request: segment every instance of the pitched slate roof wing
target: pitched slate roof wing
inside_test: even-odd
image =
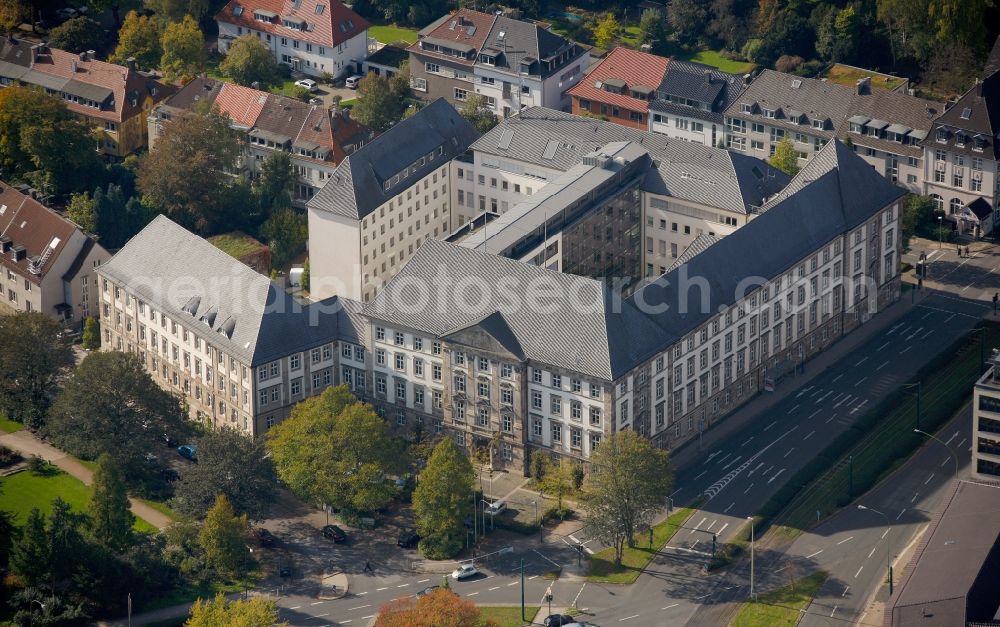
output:
[[[365,33],[370,23],[338,0],[230,0],[216,16],[216,21],[237,25],[257,31],[264,31],[280,37],[285,37],[329,47],[335,47],[357,36]],[[293,28],[283,24],[284,18],[307,25],[305,29]],[[254,19],[255,11],[264,16],[277,16],[268,23]]]
[[[13,246],[25,246],[25,258],[18,261],[13,260],[8,252],[0,255],[0,266],[13,270],[35,284],[39,285],[65,248],[69,240],[79,229],[75,224],[4,182],[0,182],[0,236],[9,239]],[[41,262],[32,268],[32,258]]]
[[[634,98],[627,94],[617,94],[606,91],[596,84],[619,80],[629,86],[635,85],[655,86],[661,83],[670,62],[667,58],[619,47],[615,49],[595,67],[576,85],[567,92],[571,96],[579,98],[623,107],[633,111],[645,113],[649,111],[649,101]]]

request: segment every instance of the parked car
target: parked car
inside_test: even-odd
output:
[[[433,585],[425,588],[417,592],[414,596],[418,599],[431,593],[440,588],[440,585]]]
[[[325,538],[333,540],[334,543],[342,543],[347,541],[346,533],[341,529],[334,525],[327,525],[322,528],[322,534]]]
[[[414,531],[410,530],[404,530],[399,535],[397,546],[408,549],[416,548],[421,537]]]
[[[461,566],[451,573],[452,580],[461,580],[478,575],[480,573],[475,566],[471,564],[466,564]]]
[[[253,529],[253,536],[262,547],[271,547],[275,542],[275,538],[271,532],[265,528],[260,527]]]
[[[168,434],[164,433],[162,436],[162,440],[165,446],[172,448],[176,446],[176,442],[173,437]]]
[[[345,80],[345,87],[352,89],[357,89],[358,86],[363,77],[359,75],[353,75]]]
[[[307,89],[310,92],[314,92],[318,90],[318,84],[314,80],[310,79],[300,79],[294,83],[295,86]]]
[[[183,457],[192,461],[197,461],[197,450],[195,446],[190,444],[186,444],[177,447],[178,454]]]
[[[551,614],[545,618],[543,623],[544,627],[567,627],[576,622],[572,616],[560,614]]]
[[[486,513],[492,516],[498,515],[504,512],[507,507],[505,501],[498,501],[491,503],[486,503],[485,508]]]
[[[292,573],[291,563],[287,561],[279,561],[278,567],[278,571],[279,577],[286,578],[290,577]]]

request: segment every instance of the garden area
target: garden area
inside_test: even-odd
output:
[[[393,24],[386,24],[378,25],[372,24],[368,30],[368,36],[384,44],[390,44],[398,42],[403,42],[410,44],[417,42],[418,29],[400,26]]]
[[[632,584],[654,557],[686,522],[695,511],[694,507],[686,507],[677,510],[662,522],[652,527],[653,534],[651,544],[647,531],[637,534],[635,547],[626,546],[620,567],[614,563],[614,548],[609,547],[590,555],[590,568],[587,580],[594,583]]]
[[[493,621],[497,627],[520,627],[525,624],[532,624],[540,608],[536,606],[525,606],[525,615],[526,621],[523,621],[521,615],[521,608],[518,606],[480,606],[479,609],[481,619],[486,620]]]

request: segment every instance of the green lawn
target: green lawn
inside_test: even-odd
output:
[[[22,423],[10,420],[0,414],[0,432],[7,433],[12,433],[24,429],[24,425]]]
[[[667,543],[681,525],[683,525],[694,512],[694,508],[686,507],[678,510],[664,521],[653,527],[654,536],[651,550],[647,533],[638,534],[636,548],[625,547],[621,566],[614,565],[614,548],[610,546],[590,556],[588,582],[627,584],[633,583],[659,550]]]
[[[18,524],[23,524],[33,508],[37,508],[47,515],[51,514],[51,503],[58,496],[68,503],[74,511],[86,512],[91,493],[90,488],[77,479],[52,466],[48,466],[49,472],[43,475],[36,475],[28,471],[22,471],[0,479],[0,489],[3,495],[3,508],[14,513]],[[135,529],[142,532],[156,532],[157,528],[142,519],[136,518]]]
[[[854,88],[859,79],[866,77],[871,77],[871,87],[880,89],[891,90],[896,89],[904,83],[905,79],[894,77],[876,72],[868,71],[835,63],[823,76],[827,81]]]
[[[679,54],[675,57],[679,59],[696,62],[715,67],[725,72],[737,74],[744,74],[751,71],[755,66],[753,63],[730,60],[721,55],[720,51],[710,50],[702,50],[692,54]]]
[[[416,29],[401,27],[393,25],[371,25],[368,30],[368,36],[382,43],[388,44],[400,41],[404,41],[411,44],[416,42],[418,33]]]
[[[638,25],[627,25],[622,30],[620,38],[622,43],[631,48],[638,49],[640,44],[639,40],[640,32]]]
[[[242,233],[232,232],[211,237],[208,241],[216,247],[234,258],[239,259],[245,256],[261,251],[264,245],[248,235]]]
[[[518,606],[479,606],[482,619],[489,619],[493,621],[500,627],[520,627],[523,625],[532,623],[534,618],[539,611],[540,607],[525,606],[525,612],[526,622],[521,620],[521,608]]]
[[[175,521],[180,519],[180,515],[178,513],[163,502],[141,498],[137,499],[146,505],[170,518],[170,519]]]
[[[729,624],[733,627],[775,627],[795,625],[801,617],[801,611],[807,607],[827,576],[825,572],[819,571],[799,580],[792,585],[759,596],[757,602],[747,602],[743,604],[734,620]]]

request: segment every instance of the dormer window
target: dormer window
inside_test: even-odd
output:
[[[741,112],[744,113],[752,113],[752,105],[747,103],[741,103],[740,108],[741,106]]]
[[[496,61],[495,57],[488,54],[481,53],[479,56],[479,61],[485,65],[496,66]]]
[[[957,147],[964,147],[968,138],[965,134],[960,132],[956,135],[956,139],[955,143]]]
[[[823,120],[813,120],[812,123],[812,128],[820,130],[824,130],[825,128],[825,124]],[[856,132],[860,132],[860,129],[859,131]]]
[[[271,23],[276,16],[278,15],[270,11],[262,10],[255,10],[253,14],[254,20],[258,21],[263,22]]]
[[[768,118],[773,119],[776,117],[776,111],[772,109],[765,109],[763,111],[764,115]]]
[[[949,132],[946,128],[940,127],[942,128],[938,128],[936,135],[936,141],[940,143],[947,143],[949,136]]]
[[[986,144],[986,140],[984,136],[979,135],[974,138],[973,143],[973,150],[981,153],[984,149]]]

